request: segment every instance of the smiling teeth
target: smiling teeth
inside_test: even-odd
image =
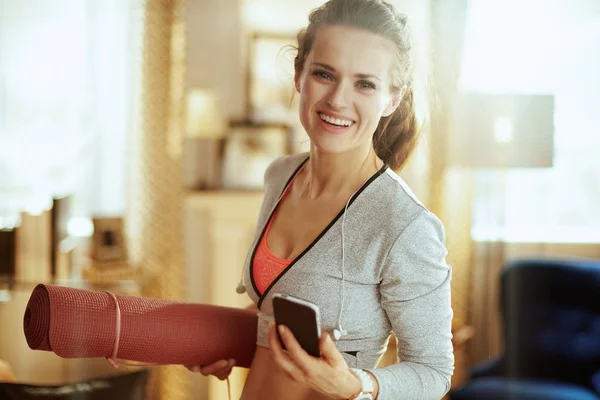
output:
[[[345,120],[333,118],[325,114],[321,113],[319,115],[321,119],[331,124],[337,125],[340,126],[349,126],[354,122],[350,120]]]

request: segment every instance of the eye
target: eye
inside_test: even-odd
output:
[[[316,70],[312,72],[312,75],[317,77],[321,79],[328,80],[332,80],[332,79],[331,75],[327,72],[322,70]]]
[[[372,90],[376,89],[376,85],[369,81],[363,80],[358,82],[357,81],[357,86],[361,89],[368,89]]]

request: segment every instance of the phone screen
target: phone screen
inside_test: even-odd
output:
[[[315,304],[287,295],[275,294],[273,297],[273,306],[276,325],[284,325],[289,328],[303,349],[309,354],[315,357],[320,357],[319,339],[320,335],[319,310]],[[283,347],[285,347],[280,339]]]

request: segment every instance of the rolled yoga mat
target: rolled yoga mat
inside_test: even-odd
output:
[[[51,351],[64,358],[91,358],[102,357],[147,363],[188,365],[209,364],[217,360],[235,358],[237,366],[249,367],[256,348],[257,317],[255,311],[210,305],[178,302],[160,299],[126,295],[117,295],[106,292],[39,284],[33,290],[24,314],[24,332],[30,349]]]

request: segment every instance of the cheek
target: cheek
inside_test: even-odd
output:
[[[305,103],[311,104],[311,105],[319,101],[319,100],[323,95],[323,88],[319,85],[309,80],[306,80],[302,88],[301,95],[303,98]]]
[[[314,96],[314,88],[306,81],[302,86],[299,95],[299,117],[300,121],[306,130],[310,129],[311,121],[310,116],[314,107],[315,103]]]
[[[382,100],[380,96],[374,96],[370,97],[362,98],[360,102],[360,109],[362,110],[363,118],[369,120],[369,123],[378,123],[384,111],[387,104]]]
[[[299,100],[299,104],[304,118],[308,116],[319,102],[323,99],[326,94],[326,92],[322,86],[314,83],[315,82],[306,81],[301,90]]]

